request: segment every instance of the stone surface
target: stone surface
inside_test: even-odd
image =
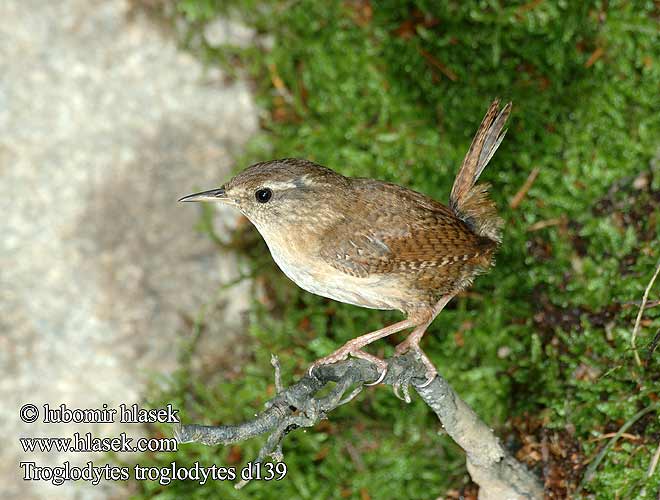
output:
[[[247,47],[252,43],[256,35],[255,30],[249,27],[235,21],[223,18],[217,18],[205,26],[203,33],[205,41],[211,46],[216,47],[226,44],[230,44],[241,47]]]
[[[22,424],[18,410],[25,403],[88,408],[140,402],[147,381],[155,374],[168,373],[176,366],[177,346],[190,335],[190,326],[183,318],[196,316],[205,304],[215,303],[218,285],[237,276],[236,259],[229,254],[219,260],[217,248],[194,228],[199,215],[198,206],[177,204],[176,199],[195,190],[214,187],[226,179],[234,155],[257,126],[256,111],[245,83],[227,83],[216,73],[212,78],[191,55],[182,52],[150,20],[139,14],[128,16],[128,4],[120,0],[68,0],[48,3],[41,0],[3,0],[0,4],[0,300],[0,422],[6,438],[0,450],[0,498],[104,498],[124,495],[114,484],[93,487],[82,482],[55,487],[43,482],[22,482],[19,461],[31,460],[40,465],[84,464],[90,456],[22,452],[18,436],[70,436],[75,432],[114,436],[124,429],[109,424],[85,425]],[[241,327],[241,313],[247,305],[247,283],[226,293],[224,317],[207,337],[209,356],[221,348]],[[140,435],[138,426],[130,426],[129,435]],[[102,454],[90,458],[103,463]]]

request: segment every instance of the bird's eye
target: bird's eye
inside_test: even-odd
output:
[[[272,190],[268,188],[261,188],[255,192],[255,196],[256,200],[260,203],[266,203],[271,199],[272,195]]]

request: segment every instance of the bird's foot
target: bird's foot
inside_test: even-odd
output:
[[[387,362],[362,350],[360,350],[351,354],[355,357],[361,358],[366,360],[377,366],[379,373],[378,378],[373,382],[367,383],[363,385],[370,386],[374,386],[380,384],[384,379],[387,373],[389,367]]]
[[[349,342],[337,350],[330,354],[326,356],[320,358],[313,362],[310,366],[308,370],[308,375],[313,377],[313,372],[315,368],[325,365],[332,364],[347,359],[350,354],[354,351],[359,350],[359,347],[351,346]]]
[[[434,380],[438,373],[437,370],[431,361],[422,350],[419,346],[419,340],[412,339],[410,337],[396,346],[395,351],[395,356],[400,356],[411,350],[420,358],[426,369],[425,375],[426,377],[426,381],[417,387],[423,388],[426,387]]]
[[[376,365],[379,372],[379,376],[375,381],[365,385],[371,386],[379,384],[384,378],[387,373],[388,366],[387,362],[362,350],[363,344],[349,342],[328,356],[320,358],[313,363],[308,370],[308,375],[313,377],[313,370],[317,367],[338,362],[346,359],[350,356],[366,360]]]

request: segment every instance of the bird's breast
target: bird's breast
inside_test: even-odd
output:
[[[273,258],[285,275],[306,291],[342,302],[363,307],[387,310],[396,309],[403,310],[407,301],[400,288],[394,282],[393,277],[379,275],[362,278],[347,275],[329,265],[320,258],[313,258],[316,254],[313,250],[301,251],[295,247],[295,243],[281,237],[281,241],[266,237],[266,242]]]

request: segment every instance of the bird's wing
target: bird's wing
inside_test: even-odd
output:
[[[433,272],[433,268],[444,266],[474,258],[482,245],[481,238],[475,234],[445,206],[423,195],[394,185],[356,180],[358,184],[352,203],[352,209],[325,234],[321,257],[335,268],[351,276],[364,277],[374,274],[406,272]]]

